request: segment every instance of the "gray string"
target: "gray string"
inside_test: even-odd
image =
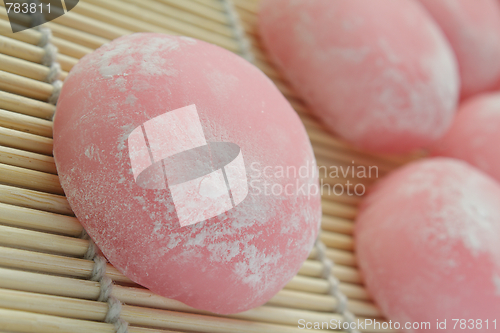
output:
[[[122,305],[116,298],[112,297],[109,297],[107,301],[109,308],[105,318],[105,322],[109,323],[113,323],[117,322],[119,318],[121,313]]]
[[[98,254],[97,253],[93,259],[94,263],[93,268],[91,272],[91,276],[90,280],[95,281],[99,281],[105,276],[106,272],[106,266],[107,262],[105,258]]]
[[[326,247],[319,238],[316,240],[317,256],[323,267],[322,274],[322,278],[327,279],[329,286],[328,293],[337,300],[337,306],[334,312],[340,313],[343,317],[345,322],[351,323],[355,321],[355,317],[348,309],[348,299],[339,288],[340,281],[332,274],[332,269],[334,265],[333,261],[328,258],[326,254]],[[357,329],[353,329],[350,327],[345,330],[350,333],[360,333]]]
[[[99,281],[100,285],[100,293],[98,298],[97,301],[103,302],[107,302],[110,298],[111,293],[113,285],[113,283],[111,279],[107,276],[103,276]]]
[[[63,85],[62,81],[58,80],[52,82],[53,90],[53,91],[51,95],[48,100],[50,104],[56,105],[61,91]]]
[[[119,318],[114,324],[116,333],[128,333],[128,322],[124,321],[123,319]]]
[[[232,28],[234,36],[238,44],[239,49],[241,54],[243,58],[252,63],[255,61],[255,57],[251,49],[251,43],[247,37],[242,25],[238,14],[234,7],[232,1],[228,0],[221,0],[227,15],[229,19],[229,23]]]
[[[90,280],[95,281],[99,281],[100,289],[99,295],[96,301],[103,302],[107,302],[108,308],[104,321],[114,325],[115,331],[117,333],[128,333],[128,323],[119,317],[121,316],[122,305],[120,301],[111,295],[112,294],[113,282],[106,274],[107,261],[103,256],[98,253],[98,248],[89,236],[84,229],[80,238],[89,240],[89,245],[84,257],[85,259],[95,261],[91,273]]]
[[[60,77],[61,71],[61,67],[59,63],[55,62],[53,62],[49,67],[49,72],[46,78],[46,81],[50,83],[54,82],[55,81]]]
[[[45,27],[37,27],[37,30],[41,33],[41,37],[38,43],[39,48],[40,47],[44,47],[52,41],[52,33],[50,29]]]
[[[41,63],[45,66],[50,68],[45,81],[53,85],[53,92],[47,101],[51,104],[56,105],[62,88],[62,81],[59,80],[61,69],[60,65],[57,61],[58,49],[52,43],[52,32],[49,28],[40,26],[46,22],[43,14],[37,12],[31,15],[31,26],[40,32],[41,36],[38,45],[39,47],[43,48],[44,52]],[[41,3],[37,0],[31,0],[31,3],[35,3],[38,7]]]
[[[43,48],[44,50],[44,54],[41,61],[43,66],[49,67],[55,62],[57,61],[57,49],[53,44],[49,43],[50,44],[46,44]]]
[[[61,69],[60,65],[57,61],[57,49],[54,45],[50,43],[50,38],[44,48],[44,54],[42,60],[42,65],[49,67],[49,71],[45,80],[52,84],[53,88],[52,95],[48,98],[48,102],[53,105],[56,105],[63,85],[61,80],[59,80]]]
[[[62,82],[58,80],[60,76],[61,72],[61,67],[57,60],[57,55],[58,51],[56,47],[52,43],[52,33],[50,29],[45,27],[38,27],[38,31],[41,33],[41,37],[38,46],[43,48],[45,52],[42,58],[42,65],[49,67],[49,72],[45,80],[45,81],[53,84],[55,82]],[[55,98],[55,102],[58,100]]]

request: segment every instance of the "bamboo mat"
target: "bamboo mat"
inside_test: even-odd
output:
[[[55,108],[48,100],[55,88],[44,81],[50,70],[41,64],[46,50],[38,46],[42,37],[39,31],[32,29],[12,34],[4,9],[0,8],[0,332],[115,332],[115,326],[104,322],[109,303],[97,301],[100,293],[100,284],[90,279],[95,262],[83,258],[89,247],[89,241],[81,238],[82,228],[69,207],[58,179],[52,155],[52,124],[50,120]],[[383,319],[363,286],[353,250],[353,222],[360,198],[356,196],[325,194],[322,198],[323,214],[320,240],[325,246],[326,259],[320,260],[317,244],[297,275],[290,283],[264,306],[235,315],[219,316],[191,308],[179,302],[155,295],[133,283],[108,264],[107,274],[115,283],[110,294],[123,303],[120,317],[129,323],[128,332],[298,332],[299,319],[308,322],[327,322],[346,319],[338,312],[342,294],[347,297],[347,310],[360,319],[371,318]],[[378,178],[412,158],[393,158],[370,155],[354,149],[326,132],[320,124],[308,114],[303,104],[269,62],[256,33],[257,0],[82,0],[71,12],[43,25],[51,29],[54,37],[52,43],[59,49],[57,59],[62,69],[61,80],[81,57],[117,37],[135,32],[146,31],[188,36],[207,41],[239,54],[251,61],[275,82],[302,119],[311,139],[319,167],[377,166]],[[331,185],[351,183],[369,185],[377,179],[354,179],[349,175],[339,178],[322,175],[323,182]],[[328,259],[334,262],[329,279],[321,278]],[[331,284],[338,279],[338,297],[330,296]],[[366,326],[365,332],[391,332]]]

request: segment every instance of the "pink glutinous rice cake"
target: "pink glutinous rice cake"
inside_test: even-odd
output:
[[[476,167],[494,178],[500,183],[500,92],[496,92],[477,95],[465,101],[460,107],[456,118],[447,134],[432,147],[431,154],[435,156],[446,156],[461,159]]]
[[[473,332],[492,332],[498,330],[500,307],[500,185],[488,175],[460,160],[448,158],[433,158],[411,163],[392,173],[378,183],[365,200],[356,219],[355,232],[356,255],[366,287],[376,303],[388,319],[399,323],[403,329],[406,323],[410,323],[405,332],[420,332],[424,330],[409,330],[413,323],[430,323],[431,327],[425,330],[429,332],[455,332],[460,325],[452,319],[464,319],[469,330],[471,323],[467,320],[474,319]],[[446,329],[437,329],[437,324],[446,321]]]
[[[404,153],[427,146],[441,137],[450,126],[454,116],[459,94],[459,78],[456,58],[445,36],[429,14],[418,2],[411,0],[396,1],[390,0],[367,1],[363,0],[262,0],[258,23],[263,43],[272,58],[298,94],[308,105],[310,109],[331,131],[358,147],[377,153]]]
[[[119,38],[81,59],[67,76],[58,103],[54,123],[54,157],[63,189],[75,214],[107,259],[121,272],[135,282],[160,295],[178,300],[196,308],[222,314],[236,313],[264,304],[282,288],[298,271],[311,250],[319,231],[321,208],[317,173],[309,172],[304,178],[291,174],[279,177],[270,171],[288,167],[295,170],[315,163],[312,148],[301,120],[272,82],[258,69],[237,55],[216,46],[190,38],[148,33],[140,33]]]
[[[463,0],[418,0],[425,7],[442,29],[450,43],[457,57],[461,81],[461,94],[462,99],[470,97],[475,94],[491,90],[500,82],[500,3],[495,0],[479,0],[475,1]]]

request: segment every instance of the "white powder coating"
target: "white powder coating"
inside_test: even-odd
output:
[[[498,296],[498,277],[500,273],[500,208],[500,185],[489,177],[461,161],[444,158],[436,158],[413,163],[393,173],[379,183],[369,196],[363,206],[356,221],[356,249],[359,262],[367,287],[377,303],[390,320],[415,322],[462,318],[475,318],[492,316],[500,311],[500,304]]]
[[[394,195],[402,195],[409,200],[412,198],[424,196],[428,198],[430,208],[427,214],[431,219],[440,222],[418,227],[414,232],[424,235],[422,247],[433,237],[438,237],[443,240],[459,240],[472,256],[476,257],[486,254],[494,256],[494,262],[500,267],[500,245],[497,240],[500,233],[500,211],[493,209],[496,205],[489,192],[482,189],[479,185],[490,181],[482,173],[470,172],[465,168],[455,170],[454,163],[450,163],[449,171],[442,175],[443,166],[432,164],[422,165],[419,170],[409,175],[407,183],[397,191]]]
[[[496,86],[500,77],[500,34],[500,6],[497,0],[472,1],[464,0],[420,0],[420,2],[430,14],[446,36],[456,55],[458,61],[461,80],[461,94],[462,99],[484,91],[490,90]]]
[[[495,286],[496,290],[496,291],[495,295],[500,297],[500,276],[495,274],[494,276],[493,274],[493,282]]]
[[[400,153],[423,147],[441,137],[451,124],[458,98],[459,82],[457,62],[446,38],[422,7],[413,2],[384,0],[375,3],[362,0],[342,1],[314,1],[268,0],[263,2],[259,20],[259,28],[265,44],[274,60],[294,86],[299,95],[308,103],[312,110],[332,131],[354,144],[363,148],[385,153]]]
[[[85,156],[90,159],[94,159],[102,163],[102,161],[100,157],[98,147],[92,144],[85,149]]]
[[[176,71],[168,65],[168,59],[162,56],[166,52],[178,50],[180,46],[178,41],[174,39],[168,40],[156,40],[145,43],[139,34],[135,34],[130,38],[121,40],[112,44],[107,44],[100,49],[102,56],[95,65],[99,66],[99,71],[105,79],[117,75],[127,75],[134,67],[134,72],[138,74],[149,75],[177,75]],[[139,70],[135,69],[139,63]],[[124,54],[130,55],[124,57]]]
[[[114,266],[134,281],[161,295],[180,300],[191,306],[218,313],[235,313],[265,303],[296,274],[312,247],[320,226],[321,207],[319,194],[309,196],[294,192],[289,195],[267,195],[253,191],[238,205],[224,213],[199,223],[180,228],[170,189],[147,189],[136,185],[129,155],[128,139],[132,131],[155,117],[192,104],[196,106],[204,135],[207,142],[233,142],[241,148],[246,171],[254,161],[263,167],[291,166],[297,169],[314,160],[312,149],[301,121],[271,81],[253,66],[231,53],[205,43],[187,38],[150,34],[136,34],[118,39],[82,59],[66,79],[55,119],[54,130],[54,154],[63,188],[75,213],[95,242]],[[259,178],[282,188],[289,184],[308,187],[318,182],[317,174],[297,178]],[[198,190],[208,196],[216,195],[202,185]]]

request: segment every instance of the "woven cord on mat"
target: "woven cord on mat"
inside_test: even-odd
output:
[[[116,333],[128,333],[128,323],[120,318],[122,307],[122,305],[120,301],[114,297],[110,296],[113,288],[113,282],[106,274],[107,261],[103,256],[99,254],[96,245],[84,230],[81,238],[89,240],[89,246],[84,258],[85,259],[94,261],[94,265],[92,271],[90,280],[99,282],[100,286],[100,292],[97,301],[108,303],[108,310],[104,321],[114,325]]]
[[[238,14],[231,0],[221,0],[224,7],[226,13],[229,19],[229,23],[233,29],[235,39],[237,40],[241,55],[248,61],[252,63],[255,61],[255,57],[251,49],[251,43],[247,37],[242,25]]]
[[[49,103],[55,105],[57,102],[62,86],[62,82],[59,78],[61,71],[61,67],[57,60],[58,49],[52,43],[52,33],[50,29],[45,27],[40,27],[41,24],[45,23],[45,19],[42,13],[37,12],[31,15],[31,23],[42,35],[38,46],[43,48],[45,52],[42,61],[42,65],[49,67],[49,72],[45,80],[54,87],[52,94],[49,98]],[[40,5],[39,0],[30,0],[38,6]]]
[[[348,303],[348,299],[342,292],[339,288],[339,280],[331,273],[334,263],[327,257],[326,252],[326,247],[321,241],[319,237],[316,241],[317,255],[319,260],[322,262],[323,266],[322,277],[328,281],[329,285],[329,293],[332,297],[336,298],[338,303],[337,307],[335,311],[341,314],[346,322],[349,323],[349,328],[346,328],[347,332],[354,333],[361,333],[356,329],[352,329],[350,324],[355,322],[355,316],[347,309]]]
[[[100,286],[100,292],[97,301],[108,303],[108,309],[104,321],[114,325],[116,333],[128,333],[128,323],[120,318],[122,307],[121,302],[114,297],[110,296],[114,282],[106,275],[107,260],[103,256],[98,253],[97,247],[84,229],[81,238],[89,240],[89,246],[84,256],[84,259],[95,261],[92,271],[90,280],[99,282]],[[39,26],[46,22],[43,14],[36,12],[32,17],[32,26],[36,26],[36,29],[43,35],[38,46],[42,47],[46,51],[42,60],[43,65],[49,67],[49,72],[45,80],[53,86],[53,92],[49,99],[50,104],[56,105],[60,94],[63,83],[58,79],[61,72],[61,67],[57,60],[58,48],[52,44],[52,33],[50,28]],[[39,5],[39,0],[32,0],[31,2]]]

